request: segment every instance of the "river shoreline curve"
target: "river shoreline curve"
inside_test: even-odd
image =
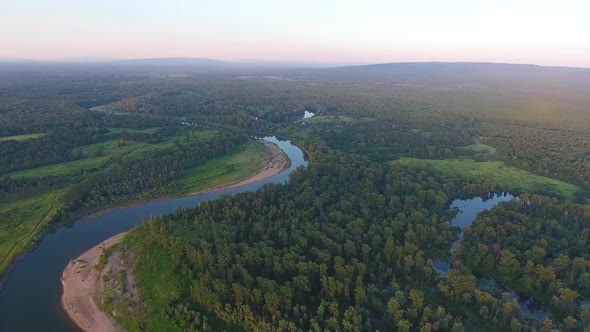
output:
[[[196,192],[183,195],[184,196],[192,196],[204,194],[224,189],[229,189],[257,182],[271,177],[290,167],[290,160],[287,155],[283,152],[279,146],[272,142],[264,141],[264,143],[271,153],[271,161],[252,176],[248,178],[211,187],[211,188]]]
[[[94,267],[97,263],[104,250],[118,243],[124,236],[128,232],[123,232],[112,237],[102,242],[84,253],[74,260],[71,260],[63,272],[61,279],[63,291],[61,299],[62,306],[68,317],[80,328],[85,331],[125,331],[114,320],[98,309],[95,302],[97,270]]]
[[[74,223],[87,218],[95,218],[114,211],[122,209],[141,205],[147,203],[162,201],[170,199],[197,196],[222,190],[235,188],[267,179],[272,177],[282,172],[290,167],[291,161],[284,151],[275,143],[263,140],[263,144],[268,148],[271,153],[271,161],[251,176],[237,180],[219,184],[210,187],[196,192],[181,193],[177,195],[161,195],[147,199],[141,199],[115,206],[106,207],[98,211],[86,214],[83,218],[76,220]]]
[[[124,331],[114,320],[98,309],[95,300],[97,288],[96,278],[98,274],[94,267],[102,254],[103,250],[119,242],[127,232],[123,232],[109,238],[90,249],[77,258],[70,261],[64,270],[61,279],[62,288],[61,305],[68,317],[72,321],[80,328],[85,331]],[[219,185],[202,191],[192,193],[180,196],[192,196],[204,194],[220,190],[234,188],[253,183],[272,177],[290,167],[290,159],[279,146],[271,142],[265,141],[264,143],[271,153],[271,161],[249,178]]]

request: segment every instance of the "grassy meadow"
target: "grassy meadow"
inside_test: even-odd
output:
[[[576,185],[562,181],[534,174],[508,165],[500,161],[488,161],[478,162],[471,159],[456,159],[440,160],[409,158],[405,157],[391,162],[412,167],[430,167],[445,173],[455,174],[465,176],[471,179],[488,178],[494,180],[501,189],[516,192],[524,192],[555,195],[571,201],[575,201],[584,196],[585,192],[582,188]],[[470,147],[480,149],[485,148],[480,145]]]
[[[29,134],[17,135],[12,136],[0,137],[0,141],[7,141],[12,140],[17,141],[21,141],[40,138],[47,135],[46,133],[33,133]]]
[[[30,197],[26,199],[8,203],[4,203],[0,205],[0,277],[4,274],[7,267],[15,256],[28,250],[32,241],[35,239],[44,224],[50,222],[53,214],[57,211],[60,203],[60,198],[65,190],[58,190]]]
[[[132,159],[140,159],[144,153],[169,148],[179,141],[188,139],[203,142],[217,137],[220,133],[210,130],[195,130],[168,139],[157,144],[117,139],[113,139],[80,147],[82,158],[77,160],[18,171],[6,174],[6,177],[40,179],[52,176],[68,176],[71,184],[80,181],[83,176],[99,172],[109,165],[109,161],[115,158]],[[51,221],[52,215],[63,203],[59,199],[68,189],[67,185],[54,191],[37,193],[19,200],[0,203],[0,276],[5,272],[7,267],[14,257],[28,250],[33,240],[40,235],[43,230],[42,225]],[[193,192],[238,181],[252,175],[269,162],[271,154],[260,141],[253,139],[243,145],[241,150],[229,155],[213,159],[197,167],[187,170],[185,175],[172,183],[181,190],[174,190],[179,194]],[[110,133],[130,132],[128,128],[112,128]],[[151,128],[143,131],[153,133],[159,128]]]
[[[191,193],[215,187],[228,183],[233,183],[246,178],[254,174],[260,169],[270,162],[272,157],[270,153],[261,142],[252,140],[247,143],[241,151],[218,158],[213,159],[201,165],[187,171],[184,176],[175,181],[181,193]]]

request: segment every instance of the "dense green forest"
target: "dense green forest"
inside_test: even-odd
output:
[[[200,69],[178,66],[40,65],[0,66],[0,252],[3,272],[13,258],[30,248],[51,228],[107,206],[190,192],[181,182],[207,162],[234,163],[250,170],[267,158],[251,137],[267,133],[292,140],[308,153],[310,167],[295,171],[286,185],[267,185],[257,192],[230,196],[145,222],[115,248],[127,261],[129,270],[110,279],[124,281],[126,272],[134,276],[141,301],[134,301],[124,283],[101,295],[99,306],[130,330],[206,331],[210,330],[417,331],[509,330],[520,331],[582,330],[590,324],[590,311],[579,302],[590,297],[590,251],[587,237],[590,226],[590,70],[485,64],[411,64],[325,69]],[[451,199],[507,190],[520,198],[480,214],[451,255],[450,249],[460,230],[449,223],[456,212],[448,209]],[[550,312],[546,319],[540,320],[526,316],[506,292],[477,286],[486,277],[538,302]],[[452,262],[448,275],[438,275],[433,263],[438,260]],[[257,151],[255,160],[242,157],[250,151]],[[304,111],[315,115],[303,120]]]
[[[56,73],[22,79],[23,72],[13,78],[8,70],[1,83],[4,89],[0,106],[0,216],[0,276],[4,275],[14,258],[33,247],[42,238],[43,234],[57,225],[74,221],[84,214],[133,201],[182,194],[204,189],[198,182],[188,185],[178,182],[188,176],[197,176],[213,186],[226,179],[236,180],[253,174],[268,161],[269,153],[246,132],[230,128],[221,128],[208,124],[189,124],[175,117],[149,117],[131,114],[113,115],[87,109],[99,103],[108,102],[147,87],[143,86],[128,90],[112,88],[117,84],[116,77],[109,75],[102,78],[111,83],[103,90],[93,91],[100,77],[87,77],[75,69],[75,79],[61,77]],[[217,166],[232,165],[223,172],[206,168],[206,162],[215,161]],[[254,153],[247,159],[242,156],[245,152]]]
[[[560,202],[553,198],[524,194],[520,200],[503,204],[481,214],[470,228],[465,230],[465,239],[455,252],[456,258],[480,274],[493,276],[499,281],[552,306],[560,316],[575,315],[575,300],[590,298],[590,258],[588,236],[590,229],[590,206]]]
[[[459,247],[454,254],[455,266],[444,279],[435,272],[434,261],[447,253],[457,236],[457,229],[450,227],[451,211],[447,209],[448,198],[463,194],[475,194],[487,191],[487,183],[470,181],[438,172],[376,163],[333,152],[323,145],[306,146],[314,161],[308,170],[300,170],[292,175],[288,186],[268,186],[259,192],[225,197],[217,201],[202,204],[196,210],[178,210],[174,215],[152,219],[131,233],[117,250],[127,253],[137,284],[143,295],[142,303],[134,303],[117,291],[105,294],[101,300],[106,312],[116,312],[120,323],[132,330],[291,330],[417,330],[510,329],[527,331],[552,326],[560,329],[588,323],[590,312],[582,310],[571,297],[566,300],[567,312],[556,311],[555,319],[542,322],[528,319],[516,304],[503,294],[477,288],[475,275],[466,266],[473,260],[460,256],[464,252],[473,255],[474,249]],[[580,206],[567,203],[563,208],[572,220],[577,220],[588,230],[588,218],[583,225]],[[582,257],[588,254],[585,242],[572,249],[578,269],[587,268]],[[539,266],[539,275],[533,275],[534,281],[546,277]],[[538,204],[546,198],[533,196],[531,200]],[[563,288],[555,291],[559,297],[567,290]],[[497,276],[484,271],[483,275]],[[549,249],[553,243],[544,243]]]

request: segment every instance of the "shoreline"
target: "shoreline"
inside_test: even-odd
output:
[[[97,272],[94,267],[102,254],[104,249],[112,246],[119,242],[127,232],[123,232],[107,239],[84,253],[74,260],[71,260],[62,273],[61,281],[63,290],[61,300],[61,304],[69,319],[75,323],[80,328],[85,331],[125,331],[114,320],[98,309],[94,299],[96,291],[96,282]]]
[[[165,200],[172,199],[196,196],[210,193],[222,190],[235,188],[240,186],[249,184],[269,178],[282,172],[290,167],[291,161],[284,151],[276,144],[268,141],[262,141],[271,153],[271,158],[270,162],[255,173],[241,179],[215,185],[206,189],[201,190],[194,192],[184,193],[176,195],[164,195],[152,198],[142,199],[119,205],[110,207],[91,213],[85,215],[73,222],[74,223],[88,219],[97,217],[110,212],[127,208],[138,206],[147,203],[151,203]],[[275,157],[280,158],[275,160]]]
[[[70,261],[63,271],[61,279],[62,287],[61,305],[70,320],[84,331],[124,331],[114,320],[98,309],[93,297],[97,290],[96,277],[99,272],[94,269],[104,249],[116,244],[122,239],[127,232],[123,232],[109,238],[88,250],[78,257]],[[251,176],[247,178],[215,186],[211,188],[192,193],[181,195],[176,197],[189,197],[242,186],[269,178],[289,168],[290,160],[277,144],[265,141],[264,143],[271,152],[271,158],[270,162]],[[137,202],[137,203],[106,209],[97,213],[84,218],[95,216],[115,210],[141,204],[146,202]],[[167,198],[159,198],[148,202],[162,200]]]
[[[265,146],[271,151],[271,159],[269,163],[250,177],[214,186],[210,188],[195,192],[182,195],[181,197],[187,197],[210,193],[221,190],[234,188],[267,179],[289,168],[290,166],[290,160],[286,154],[281,150],[279,146],[272,142],[264,141]]]
[[[233,188],[259,181],[264,180],[282,172],[290,167],[291,162],[288,156],[275,143],[264,141],[263,142],[271,152],[271,160],[267,165],[248,177],[220,184],[215,185],[209,188],[190,193],[184,193],[176,195],[164,195],[151,198],[135,200],[121,205],[109,206],[94,212],[89,211],[79,214],[76,220],[61,222],[53,225],[49,229],[57,229],[65,225],[71,225],[89,219],[98,217],[104,214],[149,203],[172,199],[195,196],[209,193],[221,190]],[[0,275],[0,289],[2,288],[5,278],[11,270],[14,265],[32,251],[28,250],[13,257],[11,261]],[[275,166],[275,154],[278,154],[277,158],[281,158],[281,163]]]

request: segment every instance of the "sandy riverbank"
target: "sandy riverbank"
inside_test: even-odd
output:
[[[108,248],[121,240],[125,233],[120,233],[99,244],[68,264],[63,273],[62,278],[63,293],[62,298],[62,306],[72,321],[84,331],[124,331],[115,321],[99,310],[95,303],[94,298],[97,289],[96,280],[97,271],[93,268],[99,260],[104,248]],[[253,176],[235,183],[225,184],[189,195],[197,195],[218,190],[237,187],[272,177],[289,167],[290,161],[286,154],[274,143],[264,142],[272,156],[271,161]]]
[[[61,280],[63,289],[62,300],[62,306],[71,320],[75,322],[78,327],[85,331],[98,331],[102,332],[119,331],[124,331],[116,322],[98,309],[94,301],[96,286],[96,278],[97,272],[94,268],[98,261],[104,249],[109,247],[117,243],[122,239],[126,232],[115,235],[89,250],[76,259],[71,261],[64,270]]]

